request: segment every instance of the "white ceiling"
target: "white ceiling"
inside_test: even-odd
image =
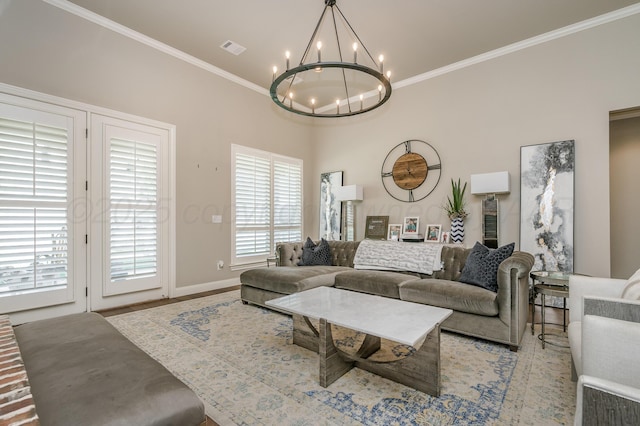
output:
[[[399,0],[394,2],[379,0],[338,0],[337,4],[373,56],[384,54],[385,69],[393,72],[392,81],[398,82],[479,55],[624,8],[631,5],[636,14],[640,3],[632,0]],[[273,66],[284,67],[284,50],[292,51],[292,64],[298,62],[324,7],[324,0],[179,0],[70,0],[70,2],[145,35],[268,90],[271,80]],[[245,47],[246,51],[237,57],[218,47],[229,39]],[[67,3],[63,0],[44,0],[55,4]]]

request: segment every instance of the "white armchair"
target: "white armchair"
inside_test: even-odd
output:
[[[577,402],[575,420],[575,425],[628,424],[640,424],[640,363],[637,355],[640,351],[640,301],[637,296],[640,291],[640,270],[628,280],[588,277],[575,275],[570,278],[569,295],[570,321],[568,331],[574,377],[579,377],[577,388]]]

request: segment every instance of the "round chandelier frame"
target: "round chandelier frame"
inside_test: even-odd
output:
[[[392,91],[389,71],[386,76],[382,71],[382,55],[380,63],[375,60],[360,39],[342,12],[336,4],[336,0],[323,0],[325,7],[320,17],[298,66],[289,69],[289,59],[287,55],[287,70],[276,76],[277,70],[274,66],[273,80],[270,89],[270,95],[273,101],[281,108],[300,115],[315,117],[327,117],[331,118],[351,116],[371,111],[381,106],[390,98]],[[294,98],[293,87],[297,77],[301,76],[308,72],[319,73],[326,69],[336,69],[341,70],[342,88],[335,104],[329,104],[316,107],[314,98],[308,98],[309,104],[305,105]],[[318,57],[316,62],[306,62],[310,52],[326,14],[330,9],[335,39],[339,61],[321,61],[320,44],[318,42]],[[343,60],[342,48],[337,26],[335,10],[337,10],[345,25],[347,31],[362,47],[367,57],[373,64],[375,68],[358,63],[356,51],[358,44],[354,42],[354,55],[353,62],[347,62]],[[376,81],[377,87],[373,86],[365,92],[361,91],[354,96],[355,89],[351,87],[347,77],[347,72],[359,73],[372,81]]]

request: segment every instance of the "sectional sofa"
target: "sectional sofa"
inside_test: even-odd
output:
[[[529,297],[529,274],[535,260],[530,253],[515,251],[498,265],[497,272],[497,292],[459,281],[467,259],[472,249],[457,245],[446,245],[441,248],[440,258],[442,268],[430,274],[409,271],[365,269],[354,269],[354,260],[360,242],[327,241],[331,251],[331,265],[298,266],[303,256],[303,243],[284,243],[277,246],[278,267],[264,267],[244,271],[241,275],[241,298],[244,303],[266,307],[265,302],[271,299],[320,286],[328,286],[452,309],[454,313],[441,325],[442,329],[505,344],[516,351],[519,347],[527,325]],[[396,243],[401,244],[421,244],[417,243]]]

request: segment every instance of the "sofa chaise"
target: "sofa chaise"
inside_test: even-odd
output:
[[[443,245],[441,252],[442,268],[429,275],[415,272],[366,269],[354,269],[354,260],[360,242],[328,241],[331,251],[331,265],[297,266],[303,255],[303,243],[282,243],[277,246],[277,267],[263,267],[245,271],[240,275],[242,302],[266,307],[265,302],[271,299],[320,286],[328,286],[441,307],[454,310],[453,314],[441,325],[443,329],[508,345],[513,351],[518,349],[527,325],[529,297],[529,273],[534,263],[534,257],[528,253],[516,251],[497,266],[497,292],[459,281],[466,261],[472,249],[456,245]],[[396,243],[412,245],[421,243]]]

